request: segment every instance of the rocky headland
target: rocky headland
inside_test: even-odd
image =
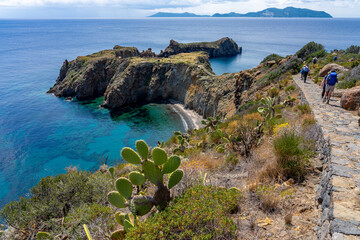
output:
[[[84,100],[104,96],[102,106],[114,110],[119,109],[125,106],[165,101],[172,99],[184,104],[187,108],[195,110],[199,114],[204,117],[219,115],[232,115],[235,111],[235,90],[249,84],[248,78],[241,80],[239,73],[218,76],[213,73],[209,61],[209,57],[227,56],[231,54],[238,54],[240,50],[236,43],[227,37],[217,41],[209,43],[179,44],[172,41],[165,51],[157,56],[149,49],[140,53],[137,48],[116,46],[111,50],[106,50],[86,56],[81,56],[70,62],[66,60],[61,68],[59,76],[55,84],[48,92],[60,97],[69,97]]]
[[[226,37],[213,42],[202,42],[183,44],[185,43],[179,43],[174,40],[170,40],[169,46],[163,51],[158,55],[161,57],[166,57],[180,53],[185,53],[201,51],[207,52],[210,58],[223,57],[234,56],[242,53],[242,48],[237,45],[235,41],[227,37]]]

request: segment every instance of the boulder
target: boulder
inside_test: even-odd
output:
[[[344,72],[349,70],[344,67],[338,64],[333,63],[325,65],[320,71],[319,74],[320,77],[324,77],[326,75],[333,69],[334,69],[338,72]]]
[[[358,86],[350,89],[343,93],[340,103],[340,106],[345,109],[350,110],[355,110],[360,108],[360,86]]]

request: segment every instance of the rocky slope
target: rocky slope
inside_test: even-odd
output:
[[[212,72],[209,61],[209,57],[205,52],[182,53],[164,58],[152,57],[147,54],[143,58],[136,48],[128,48],[115,46],[113,50],[106,50],[83,57],[79,57],[71,62],[65,61],[62,66],[56,84],[47,92],[59,97],[74,97],[80,100],[89,99],[104,96],[102,106],[114,110],[130,105],[150,103],[172,99],[176,100],[205,117],[218,115],[229,116],[235,112],[236,104],[235,95],[247,88],[251,81],[248,75],[242,79],[242,74],[228,74],[217,76]]]
[[[223,57],[230,56],[234,56],[242,53],[242,48],[237,46],[236,42],[229,38],[226,37],[213,42],[202,42],[183,44],[184,43],[179,43],[171,39],[169,46],[164,51],[159,54],[160,57],[166,57],[180,53],[187,53],[192,52],[203,51],[208,53],[210,58]]]

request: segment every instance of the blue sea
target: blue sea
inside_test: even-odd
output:
[[[103,49],[111,49],[114,45],[135,46],[140,50],[151,48],[156,52],[167,47],[171,38],[181,42],[212,41],[226,36],[235,40],[243,49],[243,54],[232,58],[222,58],[210,60],[215,73],[235,72],[256,66],[265,56],[275,53],[285,56],[294,53],[309,41],[315,41],[323,44],[327,50],[346,48],[352,44],[360,45],[360,19],[295,19],[199,18],[149,19],[86,20],[0,20],[0,207],[20,196],[28,196],[29,191],[42,177],[66,172],[65,168],[71,165],[84,170],[96,170],[107,155],[109,165],[121,162],[119,153],[122,147],[127,146],[133,147],[136,139],[145,139],[152,147],[159,141],[167,140],[175,130],[185,131],[180,117],[168,105],[154,104],[125,109],[120,113],[113,115],[108,110],[98,107],[102,99],[86,102],[69,102],[45,93],[54,84],[64,59],[72,60],[80,55],[87,55]]]

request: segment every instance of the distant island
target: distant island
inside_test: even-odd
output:
[[[175,13],[159,12],[148,17],[274,17],[297,18],[332,18],[331,15],[323,11],[317,11],[309,9],[301,8],[288,7],[283,9],[273,8],[268,8],[261,11],[255,12],[250,12],[243,14],[233,12],[224,14],[216,13],[212,15],[199,15],[192,13],[185,12],[183,13]]]

